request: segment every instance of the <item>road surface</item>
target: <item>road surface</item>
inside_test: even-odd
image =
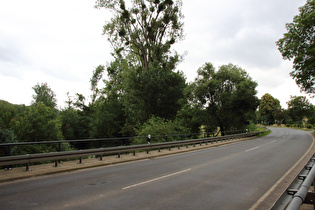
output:
[[[133,162],[42,177],[8,183],[0,185],[0,209],[142,209],[249,209],[302,157],[313,144],[313,138],[309,133],[292,129],[280,128],[271,128],[272,133],[264,137],[201,150],[164,157],[149,159]]]

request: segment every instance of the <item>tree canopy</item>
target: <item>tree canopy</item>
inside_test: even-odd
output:
[[[104,25],[103,32],[107,37],[112,46],[114,60],[108,64],[106,68],[99,66],[94,72],[91,83],[94,96],[99,95],[99,103],[115,104],[123,109],[125,118],[124,133],[134,134],[134,130],[137,125],[146,122],[152,115],[171,120],[175,119],[177,111],[182,107],[181,101],[186,84],[185,78],[182,72],[176,70],[176,66],[181,60],[181,56],[176,52],[171,50],[172,45],[183,39],[183,16],[181,13],[181,1],[166,0],[162,1],[158,0],[133,0],[129,1],[119,0],[114,1],[104,0],[99,0],[95,3],[97,8],[104,8],[113,12],[113,17]],[[107,77],[104,88],[100,90],[95,87],[105,69],[107,70]],[[121,113],[115,112],[120,120]]]
[[[299,86],[301,90],[311,94],[315,94],[315,0],[307,0],[307,3],[303,6],[299,8],[299,15],[295,16],[292,23],[287,23],[286,25],[287,33],[284,34],[283,38],[279,39],[276,43],[280,52],[282,53],[283,58],[289,60],[293,59],[293,66],[294,70],[289,74],[294,78],[296,82]]]
[[[199,69],[197,77],[194,84],[194,93],[198,103],[205,110],[208,117],[206,125],[211,126],[219,126],[222,133],[230,129],[239,129],[245,127],[246,121],[251,119],[258,105],[258,99],[256,96],[257,90],[256,92],[257,83],[253,81],[246,72],[246,71],[239,67],[231,64],[220,66],[217,72],[211,63],[207,63]]]
[[[35,94],[33,96],[33,104],[37,104],[41,102],[42,103],[49,107],[54,108],[55,108],[57,104],[56,95],[48,85],[47,83],[42,83],[34,86],[33,89],[35,92]]]
[[[261,97],[261,98],[259,106],[259,112],[263,120],[267,122],[269,124],[274,124],[276,119],[279,119],[276,117],[280,115],[278,114],[281,113],[281,108],[280,101],[276,98],[267,93]]]
[[[137,59],[132,60],[135,66],[139,64],[146,69],[149,69],[150,64],[156,60],[162,65],[168,65],[166,64],[175,65],[178,55],[176,54],[172,56],[170,54],[170,49],[173,44],[183,38],[183,22],[180,20],[184,17],[181,13],[181,1],[165,0],[164,1],[158,0],[131,0],[131,8],[128,8],[126,2],[123,0],[96,0],[96,8],[101,8],[103,7],[110,10],[114,13],[114,17],[104,25],[104,34],[106,34],[114,50],[114,55],[121,57],[125,57],[130,54]],[[170,69],[174,69],[173,65]]]
[[[290,101],[287,102],[288,106],[288,114],[292,119],[294,122],[301,121],[305,117],[311,118],[310,117],[314,112],[314,107],[305,96],[291,96],[291,97]]]

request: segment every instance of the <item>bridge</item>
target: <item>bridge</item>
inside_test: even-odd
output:
[[[128,209],[269,209],[283,193],[306,164],[314,152],[314,138],[307,132],[283,128],[270,128],[272,132],[266,136],[244,141],[237,142],[174,155],[151,158],[120,164],[109,165],[88,169],[16,181],[1,183],[0,188],[0,205],[4,209]]]

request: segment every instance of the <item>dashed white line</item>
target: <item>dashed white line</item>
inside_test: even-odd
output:
[[[260,148],[260,146],[258,146],[247,150],[244,151],[247,152]]]
[[[169,174],[159,177],[149,180],[135,184],[122,188],[124,190],[128,189],[142,185],[156,181],[166,178],[176,175],[187,172],[191,170],[191,168],[189,168],[187,169],[173,173]]]

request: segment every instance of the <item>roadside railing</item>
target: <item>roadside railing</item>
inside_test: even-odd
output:
[[[141,137],[121,137],[105,138],[89,139],[67,140],[40,141],[32,142],[24,142],[8,143],[0,144],[0,157],[3,156],[30,154],[39,153],[34,151],[31,147],[38,146],[45,146],[53,148],[49,151],[45,152],[57,152],[66,151],[63,147],[66,143],[78,150],[97,148],[101,148],[119,146],[125,146],[138,144],[142,144],[146,142],[147,138],[145,135]],[[204,138],[208,137],[215,136],[215,132],[205,132],[201,133],[179,134],[151,136],[151,142],[168,142],[178,140],[183,140],[200,138]],[[228,135],[239,134],[247,131],[241,130],[235,130],[233,131],[226,131],[225,134]]]
[[[258,131],[260,132],[243,133],[239,134],[216,137],[194,139],[169,142],[156,143],[125,146],[112,147],[102,148],[89,149],[69,151],[64,151],[47,153],[33,154],[0,157],[0,166],[10,166],[20,164],[26,164],[26,170],[28,170],[31,163],[46,161],[54,161],[57,168],[58,162],[62,160],[74,158],[79,158],[80,163],[82,163],[82,158],[90,156],[99,156],[100,160],[103,160],[103,156],[117,154],[119,158],[122,153],[133,153],[134,156],[137,151],[147,151],[148,154],[150,150],[155,149],[159,151],[165,148],[171,149],[173,147],[178,147],[178,148],[186,146],[200,144],[200,145],[204,144],[213,143],[221,141],[225,141],[242,138],[255,136],[266,131]],[[60,141],[55,141],[58,143]]]
[[[282,209],[291,210],[299,210],[303,204],[308,204],[313,205],[315,210],[315,192],[310,191],[310,188],[312,184],[314,188],[315,170],[314,164],[315,160],[315,154],[314,154],[307,164],[302,170],[299,175],[295,178],[288,188],[285,191],[279,198],[276,202],[271,209],[276,210],[284,210]]]

